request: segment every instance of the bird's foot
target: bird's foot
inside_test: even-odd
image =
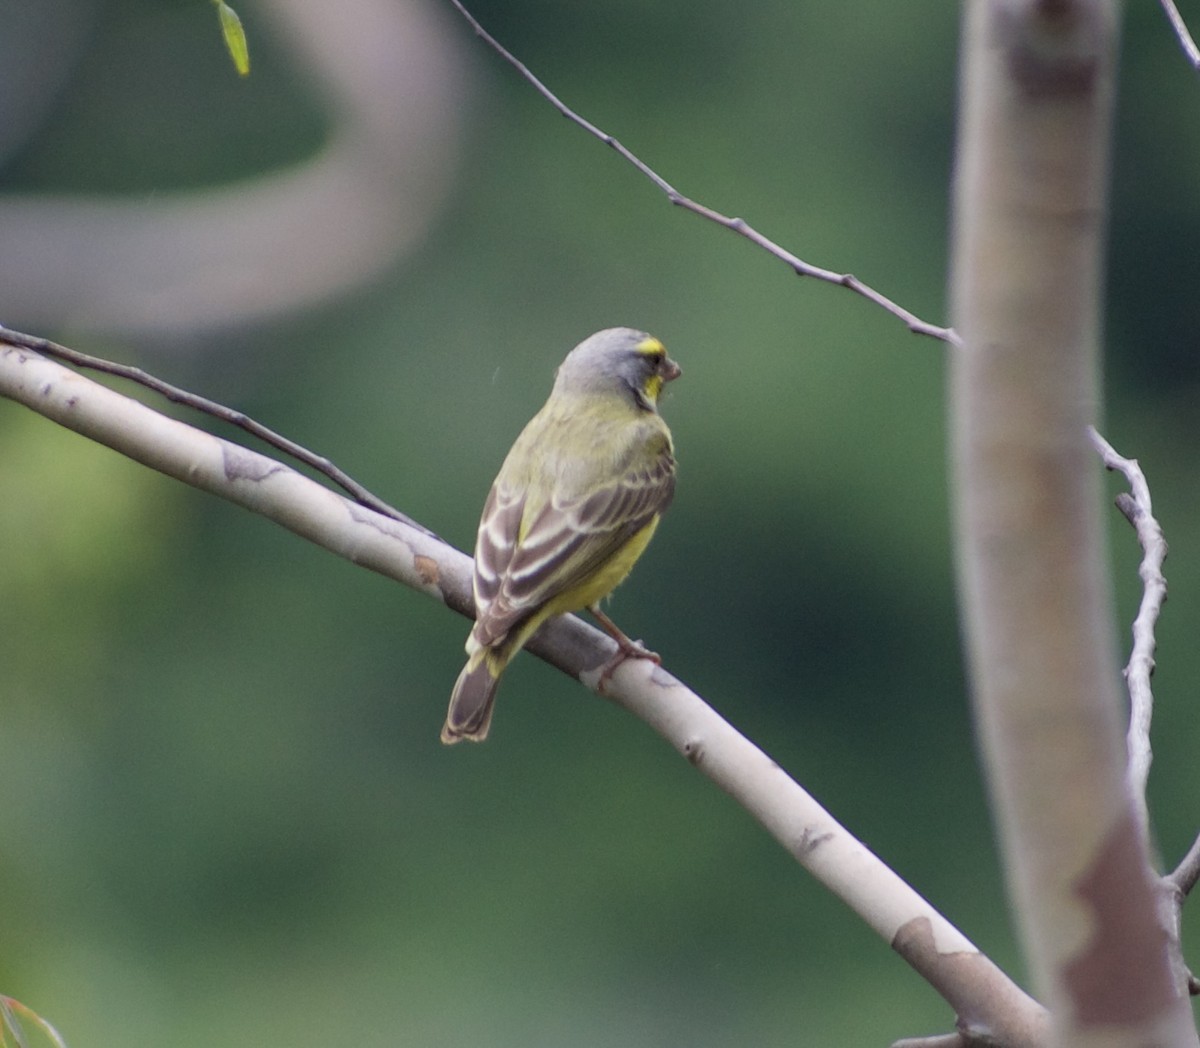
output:
[[[598,681],[597,690],[603,692],[605,687],[621,664],[631,658],[648,660],[657,665],[662,665],[662,659],[658,654],[644,647],[642,643],[628,637],[596,604],[588,609],[618,646],[618,652],[605,666]]]
[[[603,668],[597,686],[597,690],[603,693],[608,683],[617,669],[628,659],[643,659],[651,662],[656,665],[662,665],[661,656],[643,646],[640,642],[624,637],[618,642],[618,651]]]

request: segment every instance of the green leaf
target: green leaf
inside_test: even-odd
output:
[[[217,7],[224,40],[238,73],[243,76],[248,75],[250,67],[247,39],[239,15],[223,0],[213,0]]]
[[[66,1044],[59,1033],[48,1022],[19,1002],[9,997],[0,996],[0,1048],[66,1048]]]

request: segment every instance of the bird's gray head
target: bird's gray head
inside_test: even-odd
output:
[[[593,334],[570,352],[558,369],[554,392],[564,394],[584,394],[602,392],[618,392],[627,395],[639,406],[646,410],[656,410],[657,401],[663,385],[682,374],[680,367],[667,356],[665,348],[660,341],[644,332],[628,328],[610,328]]]

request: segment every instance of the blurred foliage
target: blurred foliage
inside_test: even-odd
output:
[[[75,1044],[105,1048],[222,1045],[546,1046],[872,1044],[952,1025],[946,1006],[740,811],[637,724],[526,656],[511,668],[487,745],[446,751],[436,740],[467,623],[268,525],[0,403],[0,664],[3,668],[0,805],[0,989],[34,1003]],[[611,605],[615,618],[784,766],[997,961],[1020,979],[964,697],[948,531],[941,367],[944,351],[845,291],[803,280],[741,240],[675,210],[612,153],[561,120],[446,11],[476,76],[469,144],[437,233],[382,280],[335,305],[271,325],[173,344],[100,343],[79,330],[37,332],[137,364],[243,410],[321,453],[461,547],[470,544],[484,493],[513,436],[541,402],[564,351],[598,327],[629,323],[659,334],[686,371],[665,406],[681,458],[678,496],[654,546]],[[554,89],[693,197],[749,220],[809,261],[855,273],[930,320],[943,320],[958,12],[944,4],[769,2],[737,9],[711,0],[569,4],[553,0],[486,0],[474,14]],[[1161,626],[1153,806],[1167,863],[1196,833],[1200,732],[1187,699],[1199,674],[1200,544],[1197,244],[1200,87],[1153,4],[1128,8],[1115,172],[1109,307],[1109,439],[1145,466],[1169,541],[1172,599]],[[241,82],[211,44],[211,10],[196,0],[62,2],[80,41],[70,76],[4,163],[2,190],[149,194],[224,182],[294,163],[318,149],[327,126],[300,65],[253,0],[238,5],[256,45],[255,76]],[[1123,644],[1138,594],[1135,539],[1114,510],[1113,557]],[[22,5],[0,0],[8,25]]]

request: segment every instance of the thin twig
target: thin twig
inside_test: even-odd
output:
[[[1182,911],[1188,896],[1200,876],[1200,836],[1192,844],[1188,852],[1173,871],[1159,878],[1157,908],[1161,925],[1167,933],[1168,952],[1174,980],[1180,992],[1193,996],[1200,996],[1200,981],[1192,972],[1184,956],[1182,946]]]
[[[1089,436],[1107,468],[1122,472],[1130,486],[1130,492],[1119,495],[1115,504],[1134,528],[1143,553],[1139,574],[1143,584],[1143,595],[1132,627],[1133,643],[1130,658],[1124,672],[1131,705],[1127,744],[1129,766],[1128,781],[1144,834],[1148,840],[1149,818],[1146,803],[1146,785],[1152,759],[1150,729],[1153,711],[1152,677],[1155,667],[1155,628],[1167,595],[1167,585],[1161,568],[1169,550],[1161,528],[1153,514],[1149,487],[1137,461],[1123,457],[1093,428],[1089,427]]]
[[[1131,492],[1119,494],[1114,502],[1134,528],[1144,555],[1138,571],[1143,584],[1143,596],[1132,628],[1134,643],[1125,676],[1130,699],[1130,723],[1127,737],[1129,789],[1145,842],[1149,842],[1149,816],[1146,801],[1146,787],[1152,756],[1149,734],[1153,710],[1151,680],[1154,670],[1155,628],[1168,592],[1162,568],[1168,549],[1161,527],[1153,515],[1149,487],[1137,460],[1124,458],[1092,427],[1088,432],[1107,469],[1121,471],[1129,484]],[[1200,836],[1174,871],[1157,879],[1157,907],[1161,926],[1167,934],[1169,963],[1179,992],[1200,996],[1200,981],[1192,974],[1183,955],[1181,935],[1182,905],[1200,876]]]
[[[954,330],[925,321],[849,273],[840,273],[807,263],[758,231],[741,218],[727,216],[686,196],[615,138],[570,108],[525,65],[494,38],[463,5],[460,0],[449,0],[470,25],[477,36],[510,65],[563,116],[612,149],[657,187],[672,204],[698,215],[747,239],[787,265],[797,274],[844,287],[874,303],[902,321],[912,333],[930,337],[958,346],[962,342]]]
[[[1196,838],[1188,852],[1176,868],[1167,878],[1178,890],[1181,896],[1186,897],[1200,878],[1200,837]]]
[[[241,429],[325,476],[344,490],[359,503],[382,514],[403,522],[433,537],[438,537],[422,525],[380,499],[326,458],[318,455],[250,418],[243,413],[174,386],[134,366],[121,364],[89,355],[42,338],[25,334],[0,326],[0,342],[27,349],[78,367],[90,369],[132,381],[161,395],[167,399],[216,418]]]
[[[1189,62],[1195,70],[1200,71],[1200,50],[1197,46],[1176,6],[1174,0],[1161,0],[1162,6],[1176,34]]]
[[[893,1042],[890,1048],[969,1048],[970,1044],[960,1033],[950,1033],[945,1034],[906,1038]]]

